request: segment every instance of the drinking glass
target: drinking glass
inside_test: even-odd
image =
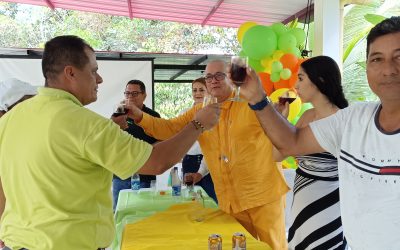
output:
[[[116,117],[123,115],[126,115],[128,112],[127,104],[128,104],[126,100],[124,101],[123,101],[115,105],[114,104],[114,109],[113,109],[114,111],[113,116]]]
[[[235,101],[243,101],[240,97],[240,87],[244,82],[246,78],[247,74],[246,69],[247,71],[248,63],[248,57],[246,56],[232,56],[231,58],[230,75],[232,82],[235,86],[235,96],[230,100]]]
[[[293,89],[289,89],[281,95],[278,99],[280,105],[285,105],[286,101],[287,102],[290,104],[297,98],[297,94],[295,90]]]
[[[208,105],[211,104],[218,103],[218,102],[217,98],[211,95],[205,95],[203,100],[203,104],[202,106],[203,108]]]
[[[186,185],[188,192],[189,196],[193,191],[194,193],[194,185],[193,181],[194,183],[193,176],[189,173],[185,173],[183,179],[185,185]]]
[[[156,180],[151,180],[150,185],[151,192],[152,196],[155,196],[156,194],[157,185]]]

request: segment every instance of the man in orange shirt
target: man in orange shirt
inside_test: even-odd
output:
[[[208,90],[212,96],[216,97],[221,107],[221,112],[219,122],[216,127],[208,131],[204,131],[199,138],[199,142],[211,175],[213,179],[220,209],[236,218],[253,236],[267,243],[274,249],[287,249],[284,221],[284,197],[288,189],[280,168],[275,163],[272,153],[272,144],[264,132],[254,112],[246,102],[233,102],[228,99],[233,96],[231,85],[227,82],[225,61],[211,61],[207,66],[205,72],[205,77]],[[197,110],[201,109],[201,105],[197,105],[178,117],[169,120],[152,117],[144,113],[139,109],[132,107],[133,113],[131,118],[137,123],[144,128],[145,132],[160,140],[164,140],[172,136],[190,121]]]

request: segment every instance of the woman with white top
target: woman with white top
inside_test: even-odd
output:
[[[205,162],[201,151],[199,143],[196,141],[186,154],[182,161],[182,170],[183,174],[188,173],[192,176],[194,184],[201,186],[208,195],[210,197],[217,203],[217,198],[215,193],[214,186],[212,179]],[[202,104],[204,97],[207,93],[205,80],[202,76],[202,78],[195,79],[192,83],[192,93],[194,104],[192,105]]]

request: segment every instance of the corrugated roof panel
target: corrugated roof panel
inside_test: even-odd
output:
[[[237,27],[245,21],[255,21],[261,24],[269,24],[282,21],[307,7],[307,0],[207,0],[192,0],[188,1],[176,0],[97,0],[95,1],[85,0],[8,0],[6,1],[11,2],[60,8],[122,16],[130,16],[131,13],[133,18],[139,18],[170,21],[195,24],[200,24],[231,27]],[[132,8],[129,10],[129,4]]]

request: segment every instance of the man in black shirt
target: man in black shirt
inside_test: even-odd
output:
[[[134,104],[138,107],[144,112],[149,114],[155,117],[160,117],[159,113],[158,113],[144,105],[144,101],[146,97],[146,90],[145,86],[143,82],[139,80],[130,80],[127,84],[124,92],[125,100]],[[152,144],[158,141],[151,136],[147,135],[141,127],[136,125],[132,119],[127,118],[127,128],[124,130],[136,138],[140,139],[147,142]],[[116,204],[118,199],[119,191],[123,189],[130,189],[131,187],[130,178],[122,180],[118,177],[114,175],[113,178],[113,208],[115,209]],[[140,188],[149,188],[150,186],[151,180],[156,180],[156,175],[140,175]]]

